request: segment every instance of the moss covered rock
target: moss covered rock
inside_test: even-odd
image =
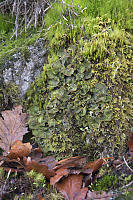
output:
[[[81,16],[74,21],[76,21],[74,29],[72,30],[71,21],[57,25],[48,30],[47,37],[50,44],[48,63],[44,66],[44,70],[39,78],[32,84],[31,88],[27,94],[28,104],[30,117],[29,121],[29,125],[33,132],[35,139],[46,153],[54,153],[59,156],[66,155],[87,154],[90,156],[98,155],[103,152],[106,155],[121,153],[125,144],[126,132],[130,131],[132,127],[132,115],[131,111],[132,101],[132,74],[131,70],[132,60],[132,49],[131,47],[132,35],[119,27],[113,23],[113,19],[105,17],[90,18],[88,15],[83,18]]]

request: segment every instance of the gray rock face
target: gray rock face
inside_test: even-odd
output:
[[[44,63],[48,62],[47,61],[47,57],[48,49],[44,48],[45,41],[42,39],[38,39],[35,44],[27,47],[25,53],[20,52],[16,53],[10,57],[10,59],[5,61],[3,68],[2,76],[3,80],[5,83],[10,82],[12,82],[19,86],[20,90],[20,97],[23,98],[32,81],[33,81],[38,77],[41,72],[43,68]]]

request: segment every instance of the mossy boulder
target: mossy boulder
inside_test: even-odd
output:
[[[29,113],[29,126],[32,130],[35,139],[42,148],[46,154],[53,153],[60,157],[69,155],[86,154],[90,156],[98,156],[102,153],[106,156],[117,154],[121,154],[125,148],[126,133],[132,130],[132,114],[131,110],[132,104],[132,74],[131,70],[132,60],[132,46],[131,48],[132,35],[128,32],[113,23],[113,19],[105,17],[92,17],[79,15],[76,19],[73,30],[71,25],[74,21],[69,19],[67,22],[59,23],[51,27],[46,34],[50,45],[49,51],[48,64],[44,65],[44,69],[41,75],[32,85],[27,94]],[[69,17],[64,13],[64,17]]]
[[[98,53],[105,50],[97,46],[99,38],[88,41],[88,47],[93,43],[94,52],[90,52],[90,49],[84,51],[86,46],[86,41],[84,41],[84,46],[82,50],[79,47],[76,54],[71,53],[68,48],[66,52],[61,51],[49,59],[49,63],[44,66],[44,70],[39,79],[32,85],[32,89],[27,94],[30,107],[30,116],[29,125],[32,130],[36,140],[41,146],[45,152],[54,152],[59,155],[60,153],[71,154],[88,153],[93,152],[109,154],[110,149],[113,152],[115,148],[123,148],[123,144],[125,141],[126,132],[130,131],[132,126],[131,121],[131,99],[132,95],[131,88],[131,77],[132,77],[130,61],[127,57],[128,53],[123,54],[120,50],[128,49],[127,44],[121,44],[118,40],[111,42],[112,38],[110,34],[102,36],[101,41],[106,39],[105,48],[110,44],[111,44],[107,51],[115,51],[111,46],[117,43],[119,55],[114,57],[107,52],[106,55]]]

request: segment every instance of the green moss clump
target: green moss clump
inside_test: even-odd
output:
[[[20,91],[19,93],[19,87],[13,83],[9,82],[11,83],[7,82],[9,83],[5,83],[5,84],[0,86],[0,111],[4,109],[9,109],[13,107],[13,105],[21,103],[20,97],[19,95]]]
[[[58,193],[51,193],[45,197],[48,199],[51,200],[64,200],[64,198],[62,194]]]
[[[15,195],[14,200],[32,200],[33,199],[33,195],[32,194],[24,195],[26,194],[22,194],[20,195]]]
[[[34,188],[45,187],[45,183],[46,185],[45,180],[45,176],[43,174],[35,172],[36,171],[32,170],[31,171],[26,173],[26,174],[31,180],[32,181],[34,186],[36,187]]]
[[[113,189],[113,187],[115,187],[118,182],[118,180],[117,176],[113,176],[108,175],[104,176],[102,179],[96,180],[97,181],[93,184],[95,185],[92,185],[92,189],[94,189],[96,191],[107,191],[111,189]]]
[[[2,37],[3,33],[6,34],[9,32],[11,32],[12,28],[13,30],[14,24],[14,17],[9,16],[11,15],[4,14],[6,15],[0,14],[0,23],[1,21],[0,26],[0,42],[2,38],[3,39]]]
[[[132,104],[132,74],[131,70],[132,56],[132,49],[131,47],[132,35],[124,29],[120,29],[112,23],[113,18],[102,17],[98,17],[90,19],[88,15],[77,18],[78,25],[74,27],[72,32],[71,21],[55,26],[55,30],[49,29],[47,34],[47,38],[53,37],[50,43],[50,51],[48,60],[48,64],[44,65],[44,70],[41,75],[32,85],[27,94],[29,113],[30,117],[29,122],[29,126],[32,130],[36,140],[42,148],[45,153],[53,153],[60,157],[62,156],[82,154],[96,155],[103,152],[107,156],[111,154],[120,154],[125,148],[125,144],[126,132],[130,131],[132,127],[132,114],[131,110]],[[68,28],[64,29],[65,25]]]
[[[52,151],[59,155],[60,153],[73,154],[82,153],[89,150],[91,153],[91,149],[96,149],[100,152],[104,150],[104,148],[116,148],[122,146],[122,142],[125,143],[125,132],[131,129],[131,106],[130,102],[131,98],[131,68],[128,59],[125,59],[128,53],[122,54],[120,50],[127,49],[128,44],[123,40],[123,49],[118,36],[117,40],[112,42],[113,38],[110,34],[106,34],[101,37],[101,40],[106,40],[105,47],[110,51],[114,50],[114,52],[110,55],[103,53],[104,49],[101,42],[101,48],[96,47],[99,41],[99,37],[93,41],[94,48],[98,51],[91,52],[89,48],[85,52],[86,44],[85,40],[83,48],[80,52],[80,44],[79,47],[79,52],[72,56],[69,51],[62,56],[62,52],[58,53],[58,55],[49,58],[49,64],[44,66],[44,70],[40,78],[33,84],[32,88],[27,95],[29,100],[30,108],[30,116],[29,125],[33,132],[37,141],[42,147],[45,152]],[[120,56],[113,56],[115,52],[115,48],[112,49],[114,42],[117,43],[117,50]],[[91,46],[92,40],[87,44]],[[110,43],[110,48],[107,47]],[[130,53],[130,46],[128,50]],[[92,60],[90,62],[86,60]],[[127,93],[124,92],[126,89]]]

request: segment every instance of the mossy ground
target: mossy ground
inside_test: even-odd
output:
[[[32,84],[27,94],[25,102],[25,109],[28,109],[30,114],[29,125],[34,134],[34,138],[43,149],[46,155],[53,154],[58,158],[66,157],[74,155],[86,155],[93,160],[101,155],[122,157],[126,150],[126,133],[131,131],[133,126],[131,109],[133,96],[132,95],[132,37],[132,1],[117,0],[107,1],[87,1],[85,0],[73,1],[67,0],[67,4],[55,3],[46,15],[45,22],[45,29],[40,33],[33,29],[29,31],[29,37],[24,42],[24,36],[21,38],[10,40],[12,33],[5,35],[5,31],[9,32],[8,25],[2,28],[0,34],[0,66],[5,59],[17,51],[22,51],[26,56],[26,46],[33,43],[40,36],[45,38],[49,47],[49,53],[48,64],[44,66],[44,70],[40,77]],[[97,181],[93,188],[96,190],[101,189],[105,186],[104,190],[115,190],[126,185],[131,181],[129,172],[120,169],[121,173],[113,169],[116,174],[110,173],[110,168],[107,168],[108,173],[102,179]],[[26,187],[29,188],[28,193],[23,187],[23,179],[16,177],[16,182],[11,190],[15,191],[17,181],[22,185],[18,189],[21,193],[16,192],[14,198],[19,199],[33,199],[32,191],[36,190],[28,179]],[[12,103],[16,103],[17,96],[17,89],[14,85],[13,89],[6,92],[7,97],[12,99]],[[34,196],[41,191],[49,195],[48,199],[61,199],[60,195],[53,194],[51,191],[46,192],[45,187],[37,190]],[[0,88],[0,95],[1,104],[3,107],[3,88]],[[1,184],[5,182],[6,174],[1,181]],[[124,192],[127,196],[129,192],[125,187]],[[68,124],[75,128],[66,129]],[[65,87],[65,94],[61,95]],[[115,181],[112,188],[111,181]],[[55,132],[56,127],[60,132]],[[11,185],[12,177],[8,184]],[[64,123],[62,129],[62,118]],[[60,102],[60,98],[65,103]],[[74,122],[71,121],[74,116]],[[122,173],[127,175],[124,177]],[[69,101],[69,94],[71,99]],[[70,113],[73,111],[74,115]],[[123,199],[127,197],[122,196]]]
[[[48,64],[44,66],[44,70],[42,74],[31,87],[27,95],[30,116],[29,125],[38,141],[45,153],[53,153],[60,157],[80,154],[84,153],[91,157],[95,154],[97,158],[102,152],[105,156],[118,154],[119,155],[124,152],[125,146],[126,132],[130,132],[132,127],[131,117],[132,118],[131,108],[132,102],[132,52],[131,15],[130,5],[129,1],[125,7],[129,10],[128,14],[123,11],[123,6],[122,1],[117,2],[115,1],[109,7],[108,0],[103,6],[103,0],[98,7],[91,1],[91,7],[88,3],[87,9],[81,8],[81,2],[74,3],[72,9],[70,6],[69,0],[66,5],[56,3],[46,16],[46,36],[49,43],[49,53]],[[128,21],[127,30],[121,19],[121,18]],[[50,21],[50,16],[53,16],[53,21]],[[87,2],[82,1],[82,6]],[[105,11],[102,8],[104,5]],[[118,14],[120,11],[121,15]]]

